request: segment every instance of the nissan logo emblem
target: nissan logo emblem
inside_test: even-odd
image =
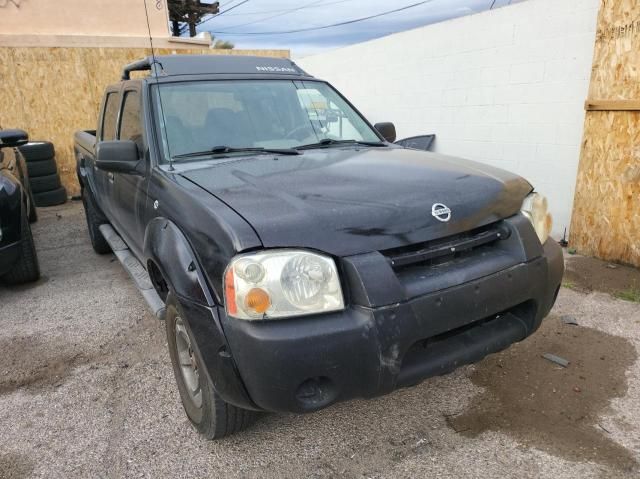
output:
[[[451,218],[451,209],[445,205],[440,203],[435,203],[432,207],[432,216],[438,220],[442,222],[448,222]]]

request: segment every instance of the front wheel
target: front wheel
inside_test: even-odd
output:
[[[202,367],[194,351],[195,342],[187,326],[178,301],[173,295],[169,294],[167,301],[167,307],[165,321],[169,351],[177,384],[183,407],[189,419],[199,433],[210,440],[217,439],[239,432],[253,422],[257,413],[239,408],[226,402],[215,392],[206,372]]]

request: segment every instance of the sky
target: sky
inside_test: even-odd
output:
[[[315,28],[375,15],[419,3],[419,0],[220,0],[220,14],[198,26],[198,32],[209,31],[217,38],[235,43],[236,48],[247,49],[290,49],[294,58],[305,56],[433,23],[486,10],[492,6],[498,8],[525,0],[451,0],[430,0],[418,6],[368,20],[337,27],[285,34],[277,34],[273,32]]]

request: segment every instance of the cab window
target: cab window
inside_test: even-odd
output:
[[[107,94],[104,112],[102,125],[101,140],[114,140],[115,138],[116,125],[118,110],[118,95],[116,92]]]
[[[143,152],[142,131],[139,94],[135,91],[129,91],[125,93],[120,123],[119,136],[119,140],[130,140],[135,142],[138,147],[139,154]]]

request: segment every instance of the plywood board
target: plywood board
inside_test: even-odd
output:
[[[597,30],[591,81],[589,95],[589,99],[626,100],[640,99],[640,3],[636,0],[603,0],[599,16]]]
[[[585,125],[585,136],[577,182],[570,242],[572,246],[577,248],[580,252],[594,255],[606,260],[634,264],[640,266],[640,112],[589,112]]]
[[[584,139],[577,181],[570,237],[570,244],[582,253],[606,259],[640,266],[640,111],[640,6],[638,0],[602,0],[594,56],[594,60],[585,123]]]
[[[105,87],[119,80],[123,65],[151,54],[149,49],[137,48],[17,48],[0,47],[0,128],[21,128],[29,132],[31,139],[52,141],[56,149],[58,164],[63,184],[72,195],[79,192],[75,171],[75,161],[73,149],[73,134],[78,129],[95,129],[100,102]],[[183,54],[251,54],[265,56],[287,56],[285,51],[249,51],[198,49],[181,49],[176,52]],[[157,49],[156,54],[173,54],[175,50]]]

